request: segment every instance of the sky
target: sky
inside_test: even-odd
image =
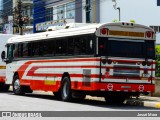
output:
[[[117,7],[120,7],[121,13],[121,21],[128,21],[133,20],[137,23],[142,24],[149,26],[151,25],[160,26],[160,6],[157,6],[157,0],[116,0],[117,2]],[[101,0],[101,2],[100,7],[101,11],[106,11],[100,13],[101,15],[101,21],[102,23],[108,21],[106,22],[110,22],[116,19],[117,21],[119,18],[119,12],[113,8],[114,2],[111,1],[113,0]],[[159,44],[160,42],[160,34],[158,34],[157,41]]]

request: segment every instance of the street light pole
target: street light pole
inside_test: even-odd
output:
[[[121,21],[120,9],[120,7],[117,7],[117,8],[119,11],[119,21]]]

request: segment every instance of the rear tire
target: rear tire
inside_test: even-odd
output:
[[[64,77],[62,81],[61,92],[61,96],[62,100],[66,102],[71,101],[72,97],[71,84],[69,77],[65,76],[67,77]]]
[[[22,95],[25,94],[25,93],[22,86],[20,85],[20,81],[18,75],[14,77],[13,80],[13,90],[14,94],[18,95]]]

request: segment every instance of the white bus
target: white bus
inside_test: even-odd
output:
[[[139,96],[140,93],[150,93],[154,92],[155,84],[155,34],[153,30],[146,26],[138,24],[120,22],[118,23],[95,24],[72,28],[64,29],[60,30],[34,34],[32,35],[28,35],[12,38],[7,43],[7,57],[5,60],[7,63],[6,83],[13,86],[13,90],[15,94],[22,94],[36,90],[52,91],[54,95],[60,98],[64,101],[69,101],[74,97],[83,98],[87,95],[104,96],[107,102],[122,102],[127,98],[131,96]]]
[[[1,59],[0,64],[0,91],[7,91],[9,89],[9,85],[7,85],[5,84],[6,74],[6,63],[4,63]],[[3,53],[1,52],[5,53],[7,50],[7,48],[5,46],[7,42],[8,39],[14,36],[15,35],[9,34],[0,34],[0,53]]]

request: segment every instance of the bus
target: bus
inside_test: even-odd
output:
[[[6,74],[5,76],[6,71],[5,73],[6,69],[5,71],[6,67],[6,64],[2,61],[0,61],[0,91],[8,91],[9,87],[10,86],[5,84],[5,79],[6,77],[5,78]],[[8,39],[14,36],[15,35],[9,34],[0,34],[0,53],[3,53],[1,52],[5,53],[7,50],[8,49],[4,46],[6,45]]]
[[[155,32],[149,27],[139,24],[123,22],[116,22],[118,23],[91,24],[73,28],[67,26],[63,29],[59,30],[22,36],[9,39],[6,46],[7,48],[7,58],[2,58],[7,63],[6,72],[6,83],[13,86],[13,92],[18,95],[38,90],[49,91],[53,92],[55,96],[63,101],[69,101],[73,98],[77,98],[84,99],[86,95],[104,97],[107,102],[122,103],[127,98],[134,96],[138,97],[141,93],[145,94],[154,92],[155,86]]]

